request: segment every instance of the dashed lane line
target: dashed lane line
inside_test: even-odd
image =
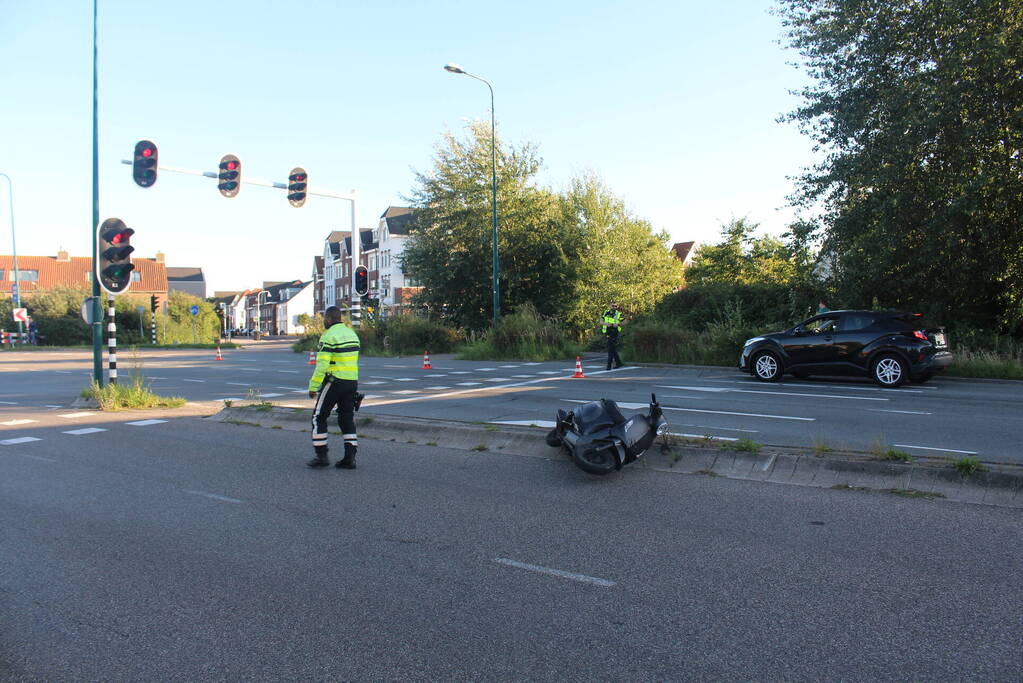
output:
[[[867,411],[872,412],[894,413],[897,414],[922,415],[934,415],[930,412],[916,411],[901,410],[883,409],[866,409]]]
[[[245,383],[228,382],[225,384],[229,385],[238,386],[253,386],[249,383]]]
[[[506,558],[495,558],[495,562],[508,566],[579,582],[586,583],[606,588],[615,586],[616,582],[600,578],[578,573],[570,572],[558,569],[525,563]]]
[[[239,504],[244,501],[241,500],[206,492],[190,490],[184,490],[185,493],[196,495],[227,503]]]
[[[427,387],[424,389],[429,390],[445,390],[450,389],[450,387],[444,386],[434,386],[430,387]]]
[[[481,382],[460,382],[462,383],[457,383],[458,386],[478,386],[482,384]]]
[[[166,423],[168,420],[154,419],[148,419],[137,421],[127,422],[124,424],[135,426],[148,426],[157,424]]]
[[[17,405],[17,402],[5,401],[0,401],[0,404],[7,405]]]
[[[77,435],[83,435],[104,432],[108,430],[101,428],[83,428],[81,429],[63,431],[62,433],[66,434]]]
[[[42,440],[41,438],[31,437],[20,437],[4,440],[0,440],[0,445],[15,445],[33,442]]]

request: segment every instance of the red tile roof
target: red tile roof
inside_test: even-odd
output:
[[[680,261],[684,264],[692,249],[695,243],[693,240],[688,242],[683,242],[677,243],[672,246],[672,250]]]
[[[91,288],[92,259],[87,257],[70,257],[65,260],[50,256],[34,256],[18,255],[18,271],[37,271],[38,275],[35,281],[19,280],[19,286],[23,295],[38,291],[42,291],[61,286],[83,288]],[[140,273],[141,280],[131,283],[128,293],[166,293],[168,289],[166,266],[154,259],[140,258],[132,258],[136,271]],[[13,283],[11,273],[13,269],[13,257],[9,255],[0,255],[0,270],[4,271],[0,284],[0,294],[11,295]]]

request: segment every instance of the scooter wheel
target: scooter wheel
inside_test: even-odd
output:
[[[572,456],[574,462],[579,468],[588,473],[596,475],[606,475],[618,470],[618,463],[612,448],[604,448],[600,449],[587,449],[581,453],[577,451],[573,451]]]

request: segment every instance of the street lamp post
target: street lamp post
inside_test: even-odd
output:
[[[493,322],[496,328],[500,309],[499,280],[498,231],[497,198],[496,160],[496,118],[494,104],[494,92],[491,83],[483,78],[468,72],[458,65],[450,62],[443,68],[448,72],[465,75],[485,83],[490,91],[491,101],[492,185],[492,281],[493,303]]]
[[[13,205],[13,183],[9,176],[5,173],[0,172],[0,176],[3,176],[7,181],[9,192],[9,201],[10,219],[12,238],[13,262],[13,284],[12,289],[14,308],[20,308],[20,295],[19,274],[16,245],[16,238]],[[19,319],[18,324],[18,339],[23,342],[23,324]]]

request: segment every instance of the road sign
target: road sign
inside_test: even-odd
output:
[[[13,322],[19,322],[28,323],[28,317],[26,308],[16,308],[12,309]]]
[[[191,314],[194,316],[198,315],[199,311],[199,307],[196,305],[192,305],[190,309]]]
[[[91,325],[96,321],[93,316],[94,308],[94,303],[97,297],[88,297],[84,299],[81,308],[81,317],[86,324]]]

